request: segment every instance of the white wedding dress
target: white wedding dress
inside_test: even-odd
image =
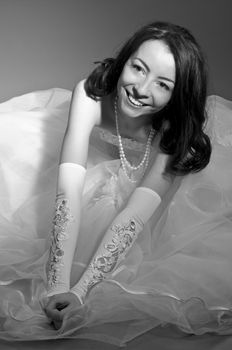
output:
[[[220,334],[232,334],[232,109],[232,103],[222,98],[214,96],[209,97],[207,107],[209,115],[207,131],[212,140],[213,150],[210,163],[203,171],[183,177],[178,177],[159,209],[148,223],[125,258],[107,279],[93,287],[84,305],[70,313],[60,330],[55,330],[44,313],[46,277],[45,266],[48,257],[49,235],[54,208],[56,181],[60,149],[67,121],[71,92],[63,89],[52,89],[30,93],[14,98],[0,105],[0,339],[13,340],[26,340],[64,338],[90,338],[120,345],[155,327],[173,325],[183,332],[197,334],[212,332]],[[96,126],[92,131],[87,173],[82,202],[82,220],[72,272],[72,284],[76,283],[87,265],[102,236],[133,190],[135,185],[130,183],[122,170],[118,154],[116,136]],[[130,156],[140,155],[143,151],[143,145],[124,138],[124,146]]]

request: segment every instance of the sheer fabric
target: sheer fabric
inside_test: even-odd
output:
[[[183,177],[177,177],[173,186],[164,199],[158,210],[149,221],[124,259],[108,278],[94,287],[89,294],[85,304],[70,313],[59,331],[53,329],[43,310],[46,300],[46,278],[45,267],[48,256],[49,238],[54,207],[59,154],[68,116],[71,92],[62,88],[35,92],[14,98],[0,105],[0,323],[0,338],[25,340],[63,338],[67,337],[95,339],[121,345],[154,327],[173,324],[184,332],[198,334],[213,332],[220,334],[231,334],[232,324],[232,180],[232,103],[216,96],[208,97],[209,122],[206,127],[213,144],[211,163],[201,172]],[[124,206],[135,185],[129,182],[121,168],[115,136],[97,126],[92,133],[87,172],[82,201],[82,215],[80,231],[71,276],[72,286],[76,283],[85,269],[106,230],[116,215]],[[144,147],[124,138],[124,146],[130,158],[142,156]]]

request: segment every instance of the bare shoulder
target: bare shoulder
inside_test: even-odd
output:
[[[100,101],[96,101],[89,97],[86,93],[84,83],[86,82],[83,80],[78,83],[74,88],[70,107],[69,116],[68,122],[64,138],[63,143],[61,154],[61,162],[67,162],[76,163],[85,166],[86,164],[88,153],[89,139],[92,130],[94,126],[98,124],[101,117],[101,105]]]
[[[85,89],[85,83],[86,79],[82,79],[84,80],[79,81],[74,88],[74,89],[73,93],[77,95],[83,95],[84,97],[88,97],[87,96]]]
[[[70,112],[70,118],[75,120],[78,119],[78,121],[84,120],[86,122],[84,123],[89,123],[93,126],[99,124],[101,120],[101,102],[93,99],[86,94],[85,85],[85,79],[77,83],[73,91]]]

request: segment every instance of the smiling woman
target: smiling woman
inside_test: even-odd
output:
[[[0,265],[0,337],[7,339],[24,339],[89,338],[122,345],[154,327],[171,324],[185,333],[198,334],[213,332],[220,334],[231,333],[232,317],[232,271],[231,238],[232,188],[231,182],[232,166],[231,103],[220,98],[206,98],[207,75],[204,57],[196,40],[188,30],[170,23],[154,22],[143,27],[130,38],[115,57],[104,59],[84,81],[78,82],[71,96],[68,91],[56,89],[34,93],[14,99],[0,106],[1,177],[0,216]]]
[[[133,54],[125,65],[117,85],[118,103],[119,112],[124,117],[145,117],[148,115],[153,115],[165,107],[171,98],[175,82],[175,59],[165,43],[159,40],[151,40],[143,43],[134,54]]]
[[[208,163],[210,154],[210,141],[203,131],[206,118],[205,105],[207,90],[207,70],[204,56],[201,49],[192,34],[184,28],[167,23],[157,22],[146,26],[137,31],[126,43],[119,52],[115,59],[106,59],[88,78],[85,84],[87,95],[95,99],[105,96],[109,101],[106,116],[102,113],[102,122],[104,126],[111,124],[110,128],[114,130],[114,116],[112,112],[115,96],[118,95],[118,105],[120,129],[124,135],[145,142],[148,136],[150,125],[161,134],[160,147],[165,153],[174,155],[170,158],[170,172],[182,174],[202,169]]]

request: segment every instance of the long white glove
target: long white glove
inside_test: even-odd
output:
[[[107,274],[111,273],[125,256],[127,252],[133,244],[140,232],[142,231],[145,224],[150,218],[161,202],[160,196],[154,191],[148,188],[142,187],[138,187],[131,196],[126,207],[116,218],[113,222],[111,227],[107,231],[100,245],[89,266],[79,281],[71,290],[78,298],[83,305],[83,303],[87,294],[92,287],[107,277]]]
[[[47,264],[47,278],[48,296],[61,293],[68,292],[70,288],[70,277],[73,258],[75,251],[79,228],[81,205],[81,199],[84,183],[86,170],[83,166],[73,163],[62,163],[59,167],[55,213],[53,220],[53,226],[51,234],[51,241],[49,258]]]

